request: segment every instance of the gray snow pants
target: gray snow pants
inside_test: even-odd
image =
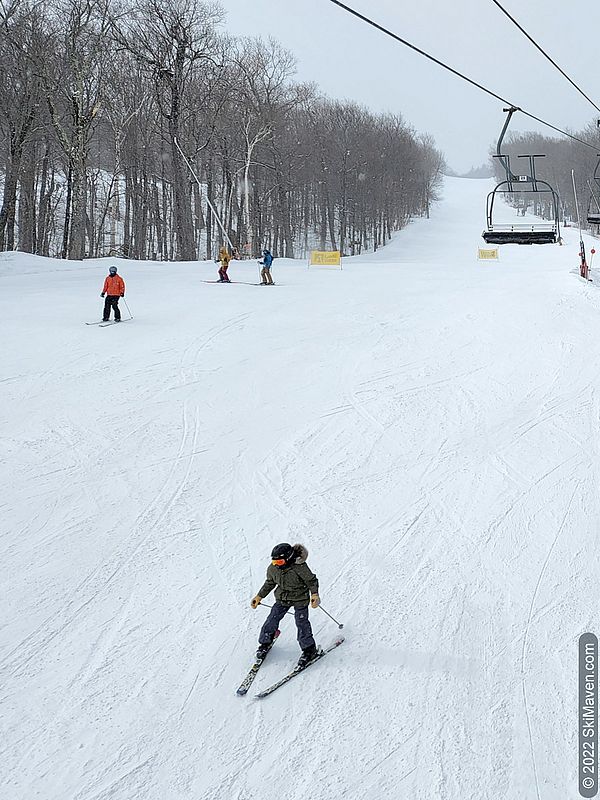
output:
[[[259,644],[266,644],[272,641],[279,624],[290,607],[281,603],[277,600],[271,610],[259,634]],[[298,642],[302,650],[315,645],[308,613],[308,606],[297,606],[294,608],[297,631],[297,636]]]

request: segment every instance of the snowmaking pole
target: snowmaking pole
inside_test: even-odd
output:
[[[206,200],[223,234],[231,249],[233,255],[234,246],[226,231],[221,219],[206,193]],[[200,190],[202,189],[202,185],[197,175],[188,159],[183,152],[176,137],[173,141],[184,160],[197,183]]]
[[[572,169],[572,180],[574,195],[580,238],[580,250],[579,254],[580,258],[580,276],[586,280],[590,280],[588,276],[589,270],[586,260],[585,245],[583,239],[581,224],[579,207],[574,172]]]

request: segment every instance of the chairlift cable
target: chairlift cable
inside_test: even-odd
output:
[[[502,5],[498,0],[491,0],[542,54],[569,82],[595,109],[600,112],[600,108],[564,71],[518,22]]]
[[[509,106],[517,108],[521,113],[539,123],[591,149],[597,150],[597,148],[580,138],[571,134],[516,105],[440,60],[414,45],[373,20],[338,0],[328,0],[332,3],[371,26],[411,49],[482,91]]]

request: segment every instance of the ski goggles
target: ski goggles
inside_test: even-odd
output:
[[[286,563],[286,559],[282,558],[278,558],[280,559],[272,559],[272,564],[278,566],[284,566]]]

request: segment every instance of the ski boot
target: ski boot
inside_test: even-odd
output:
[[[265,657],[269,651],[273,643],[266,643],[264,644],[260,644],[256,652],[256,661],[262,661]]]
[[[303,650],[298,662],[298,667],[303,668],[307,666],[318,654],[317,648],[315,644],[303,649]]]

